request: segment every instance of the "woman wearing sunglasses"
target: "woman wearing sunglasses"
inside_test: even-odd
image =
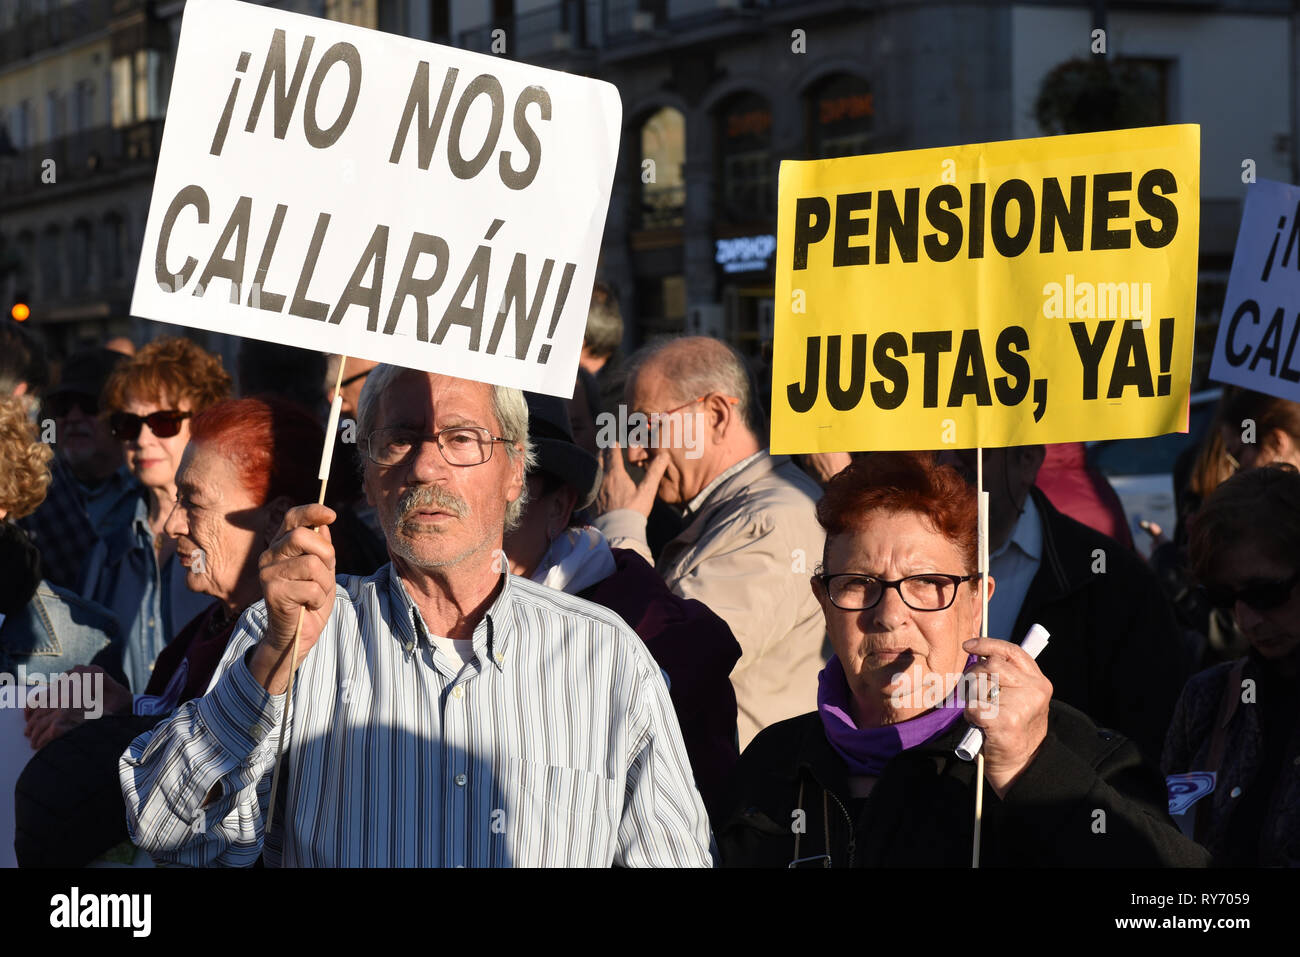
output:
[[[1180,699],[1166,741],[1163,763],[1166,774],[1212,772],[1215,788],[1190,808],[1197,840],[1212,852],[1216,866],[1300,866],[1300,474],[1292,466],[1276,464],[1240,472],[1219,486],[1198,513],[1189,535],[1192,567],[1212,605],[1230,612],[1251,647],[1243,658],[1207,669],[1190,679]]]
[[[190,418],[229,395],[231,380],[218,359],[187,339],[166,337],[152,342],[114,370],[105,387],[102,403],[114,436],[122,443],[126,465],[142,488],[134,519],[112,536],[100,541],[87,564],[82,593],[113,610],[126,633],[122,664],[133,692],[142,692],[148,683],[153,663],[164,646],[210,602],[186,588],[186,572],[178,563],[174,543],[162,531],[176,498],[175,475],[190,436]]]

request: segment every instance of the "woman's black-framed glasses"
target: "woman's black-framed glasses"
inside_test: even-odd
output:
[[[833,605],[842,610],[857,611],[871,609],[879,603],[886,588],[894,588],[908,607],[918,611],[938,611],[948,609],[956,599],[959,586],[965,582],[980,579],[980,574],[958,575],[935,573],[919,574],[896,580],[886,580],[854,573],[818,575]]]
[[[1300,570],[1297,570],[1290,578],[1280,581],[1254,583],[1240,589],[1233,589],[1221,586],[1202,586],[1201,591],[1214,607],[1231,611],[1238,600],[1256,611],[1270,611],[1284,604],[1290,597],[1293,589],[1300,580]]]
[[[109,417],[110,430],[114,437],[123,441],[133,441],[139,438],[143,424],[147,424],[154,435],[159,438],[168,438],[176,436],[180,432],[182,422],[193,415],[192,411],[161,410],[142,416],[123,411],[114,411]]]
[[[409,429],[396,427],[376,430],[368,436],[365,449],[368,459],[382,467],[396,466],[416,454],[425,442],[435,442],[446,462],[454,466],[465,467],[482,464],[489,460],[495,443],[509,442],[506,438],[492,435],[489,429],[481,427],[451,427],[431,435]]]

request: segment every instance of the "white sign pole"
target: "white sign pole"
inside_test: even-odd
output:
[[[281,773],[288,721],[288,715],[294,699],[294,684],[298,661],[298,645],[306,607],[301,605],[291,648],[291,667],[277,750],[277,755],[270,796],[265,834],[269,835],[274,821],[275,805]],[[341,409],[341,387],[348,356],[340,356],[333,398],[318,475],[321,484],[317,505],[325,505],[328,480]],[[319,527],[313,527],[313,532],[319,533]]]
[[[989,602],[987,585],[989,573],[989,496],[984,487],[983,452],[982,447],[977,447],[977,541],[979,584],[981,595],[982,618],[980,633],[982,638],[988,638],[988,606]],[[975,785],[975,802],[972,859],[972,869],[979,868],[982,819],[984,759],[982,749],[976,754]]]

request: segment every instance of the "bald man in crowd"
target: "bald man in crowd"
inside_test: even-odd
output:
[[[807,580],[822,550],[823,533],[814,516],[821,489],[787,457],[768,454],[765,426],[743,358],[726,343],[707,337],[685,337],[645,348],[631,359],[626,387],[628,434],[619,436],[605,415],[596,439],[605,453],[605,479],[596,505],[601,513],[595,523],[614,547],[632,548],[653,562],[646,538],[646,521],[656,498],[683,511],[685,529],[664,547],[655,566],[675,594],[702,601],[727,622],[744,651],[731,676],[737,699],[739,744],[742,749],[763,727],[816,708],[817,675],[823,666],[824,622]],[[629,461],[645,468],[645,477],[639,484],[626,473],[619,448],[626,443]],[[636,428],[648,420],[656,426],[651,430]]]

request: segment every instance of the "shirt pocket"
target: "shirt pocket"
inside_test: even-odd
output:
[[[587,771],[511,758],[507,770],[505,813],[505,866],[540,867],[609,867],[613,859],[622,800],[619,785],[602,775]]]

